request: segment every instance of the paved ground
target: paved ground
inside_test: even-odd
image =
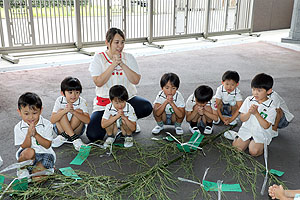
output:
[[[185,48],[172,52],[172,46],[166,48],[164,53],[158,53],[154,50],[146,55],[142,56],[142,50],[137,58],[142,74],[142,79],[138,87],[139,95],[153,101],[159,89],[159,78],[165,72],[175,72],[180,76],[181,84],[179,89],[186,99],[199,84],[209,84],[215,91],[220,82],[223,72],[229,69],[235,70],[239,72],[241,79],[239,87],[244,97],[251,95],[250,82],[255,74],[264,72],[273,76],[275,80],[274,88],[286,101],[295,118],[289,126],[281,131],[279,136],[273,140],[269,148],[269,167],[286,172],[282,178],[289,188],[300,188],[299,173],[300,165],[298,128],[300,124],[298,100],[300,96],[299,90],[300,78],[300,52],[279,46],[273,42],[242,41],[234,43],[235,39],[230,38],[230,45],[225,45],[225,41],[220,41],[223,45],[218,47],[201,49],[197,46],[205,42],[185,43],[192,50],[187,52]],[[49,119],[55,99],[59,94],[60,81],[66,76],[72,75],[78,77],[84,86],[82,95],[89,103],[90,113],[92,100],[94,96],[94,86],[87,69],[88,63],[73,65],[59,66],[48,68],[0,73],[0,85],[1,89],[0,104],[0,118],[1,130],[0,153],[4,161],[4,167],[15,162],[14,157],[16,149],[13,145],[13,127],[20,120],[16,111],[18,96],[25,91],[35,92],[41,96],[44,104],[43,116]],[[195,174],[200,180],[206,167],[211,167],[206,180],[216,181],[221,178],[226,183],[235,183],[230,174],[223,175],[225,163],[218,160],[220,155],[219,151],[211,147],[206,149],[208,157],[197,156],[193,161]],[[58,158],[56,165],[57,168],[69,166],[69,162],[75,157],[76,153],[69,144],[55,150]],[[138,121],[143,131],[135,136],[136,140],[151,144],[151,131],[155,124],[153,116]],[[178,183],[177,194],[170,194],[171,199],[188,199],[197,186],[186,183]],[[227,199],[253,199],[251,192],[225,193]],[[95,164],[103,162],[103,160],[93,157],[88,160]],[[113,173],[103,169],[97,169],[98,173],[110,175]],[[88,166],[84,163],[82,166],[72,167],[76,169],[87,170]],[[220,125],[215,127],[214,133],[223,130],[224,126]],[[258,192],[262,182],[262,177],[257,182]],[[189,133],[187,126],[184,122],[183,126],[185,133]],[[258,195],[257,199],[268,199],[266,195],[262,196]],[[8,64],[1,67],[6,69],[14,67]],[[180,176],[186,176],[182,171],[174,174]],[[63,155],[65,151],[72,152],[70,156]],[[258,161],[263,163],[263,158],[259,157]],[[87,142],[87,138],[83,137],[83,141]],[[22,67],[29,68],[25,63]],[[135,51],[130,47],[129,51]],[[48,56],[49,60],[53,56]]]

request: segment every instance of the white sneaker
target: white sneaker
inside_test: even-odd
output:
[[[152,134],[156,135],[160,133],[160,130],[161,132],[164,128],[160,126],[157,125],[157,127],[156,125],[152,131]]]
[[[220,119],[219,117],[218,120],[219,121],[213,121],[213,124],[219,124],[221,120]]]
[[[199,132],[200,134],[200,129],[199,131],[198,127],[193,127],[189,126],[189,129],[192,134],[196,133],[194,132]]]
[[[108,137],[107,138],[104,144],[104,148],[106,148],[110,146],[110,144],[111,146],[114,141],[114,138],[110,136]]]
[[[132,136],[130,137],[125,137],[124,147],[127,148],[134,146],[133,145],[133,137]]]
[[[235,119],[230,123],[228,124],[232,126],[237,124],[237,119]]]
[[[213,128],[209,126],[206,126],[204,130],[204,134],[212,134]]]
[[[58,135],[57,137],[52,140],[52,147],[59,147],[67,141],[67,138],[63,137],[62,135]]]
[[[278,135],[278,130],[276,131],[272,129],[271,130],[271,134],[272,138],[279,136]]]
[[[183,135],[184,132],[183,131],[182,127],[176,127],[175,130],[177,135]]]
[[[229,130],[224,133],[224,137],[230,140],[233,140],[238,136],[237,132],[230,130]]]
[[[138,123],[136,123],[136,128],[135,133],[140,133],[141,132],[140,125],[139,127]]]
[[[73,141],[73,145],[75,149],[75,150],[79,151],[81,146],[84,145],[85,145],[79,137],[78,139],[77,139]]]
[[[19,180],[24,179],[22,178],[29,177],[30,176],[29,171],[26,169],[18,169],[17,172],[17,176]]]

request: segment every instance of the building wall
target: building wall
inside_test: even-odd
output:
[[[254,2],[254,6],[253,13],[254,11],[253,22],[253,31],[262,31],[280,29],[289,28],[290,26],[293,8],[294,0],[255,0]]]

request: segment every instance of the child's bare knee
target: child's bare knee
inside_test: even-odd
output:
[[[24,158],[22,159],[25,160],[33,160],[35,157],[35,150],[31,148],[27,148],[21,153],[20,157]]]
[[[263,154],[263,150],[254,148],[255,149],[249,149],[249,151],[250,155],[255,157],[259,156]]]

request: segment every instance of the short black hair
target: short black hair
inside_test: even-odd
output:
[[[226,80],[232,80],[236,82],[237,83],[239,83],[240,78],[238,72],[229,70],[225,72],[222,77],[222,81],[224,82]]]
[[[174,73],[166,73],[161,77],[160,84],[161,88],[163,88],[170,80],[170,83],[178,89],[180,84],[180,81],[178,76]]]
[[[30,107],[28,108],[35,110],[40,109],[41,111],[42,107],[42,102],[40,98],[37,94],[30,92],[26,92],[19,97],[18,102],[18,109],[20,110],[25,107],[28,106]]]
[[[266,90],[267,91],[273,87],[273,82],[274,82],[272,77],[270,75],[263,73],[259,73],[261,74],[258,74],[252,79],[251,84],[251,88],[262,88]]]
[[[122,101],[127,101],[129,97],[128,98],[128,93],[125,87],[121,85],[114,85],[114,86],[110,88],[109,93],[109,97],[111,101],[115,98],[116,98]]]
[[[202,103],[207,102],[211,100],[213,96],[213,92],[212,88],[206,85],[202,85],[198,87],[197,87],[195,91],[194,90],[194,95],[197,101],[197,102]]]
[[[79,80],[79,79],[69,76],[70,77],[66,77],[61,83],[61,90],[65,95],[65,91],[79,91],[81,94],[82,90],[82,86]]]

